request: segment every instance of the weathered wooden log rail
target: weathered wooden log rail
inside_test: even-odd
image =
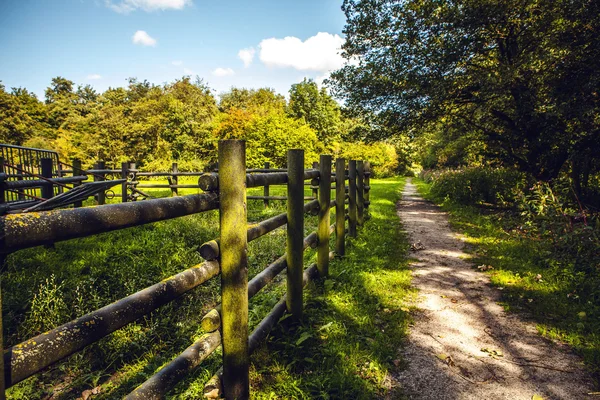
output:
[[[303,287],[315,277],[328,277],[329,263],[334,256],[344,256],[346,231],[351,237],[356,235],[356,227],[365,220],[365,210],[368,206],[369,162],[350,160],[347,172],[344,159],[337,158],[333,175],[330,155],[322,155],[317,169],[304,170],[304,151],[289,150],[287,170],[254,169],[246,170],[245,141],[229,140],[219,142],[219,172],[200,174],[198,185],[206,193],[136,202],[126,202],[98,207],[65,209],[35,213],[11,214],[0,218],[0,258],[12,252],[31,247],[218,209],[220,213],[220,237],[201,246],[200,251],[206,261],[131,295],[5,350],[0,373],[0,399],[5,399],[5,390],[175,299],[220,274],[222,303],[204,316],[200,324],[207,333],[126,397],[130,399],[160,399],[219,346],[223,346],[223,368],[215,374],[208,388],[220,390],[226,399],[246,399],[249,395],[249,356],[286,312],[296,319],[303,315]],[[287,185],[287,211],[248,227],[246,210],[247,188],[264,187],[267,198],[269,185]],[[248,281],[247,260],[248,242],[255,240],[285,225],[287,226],[286,253]],[[248,301],[286,269],[286,294],[248,336]],[[303,238],[305,213],[318,214],[318,226],[316,231]],[[318,198],[305,203],[304,186],[308,179],[318,188]],[[310,247],[317,249],[317,263],[304,269],[303,252]],[[329,252],[329,238],[335,232],[335,252]],[[330,226],[330,211],[335,206],[335,223]],[[330,198],[334,182],[335,198]],[[346,198],[350,204],[346,211]]]

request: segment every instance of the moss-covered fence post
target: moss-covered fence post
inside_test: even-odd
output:
[[[4,362],[0,362],[0,400],[5,400],[5,381],[4,366]],[[0,349],[4,354],[3,339],[2,309],[1,288],[0,288]],[[4,254],[0,254],[0,270],[3,270],[5,258],[6,257]],[[0,185],[3,188],[0,192],[0,203],[4,203],[5,199],[4,186]],[[0,173],[4,172],[4,158],[0,156]],[[21,172],[19,171],[16,173],[21,174]]]
[[[288,179],[287,190],[287,215],[288,219],[287,228],[286,256],[287,260],[287,282],[286,303],[288,312],[292,314],[293,318],[298,319],[302,316],[303,300],[303,246],[304,224],[304,151],[299,149],[293,149],[288,151],[287,156]]]
[[[356,176],[357,172],[356,167],[357,167],[356,160],[349,160],[349,213],[349,237],[356,237],[357,233],[357,197]]]
[[[270,190],[269,185],[265,185],[264,188],[264,192],[263,194],[265,198],[264,201],[264,207],[267,208],[269,207],[269,200],[268,198]],[[264,169],[266,170],[270,169],[270,164],[269,162],[265,162],[264,165]]]
[[[342,257],[345,253],[345,180],[345,158],[337,158],[336,161],[336,228],[336,236],[335,249],[337,256]]]
[[[360,227],[364,224],[364,163],[362,160],[357,162],[357,175],[356,179],[357,195],[356,204],[357,202],[357,222]]]
[[[220,230],[220,245],[222,312],[223,380],[224,397],[228,400],[241,400],[249,398],[249,362],[248,339],[248,280],[246,182],[246,164],[245,141],[237,140],[221,140],[219,144],[218,152],[219,168]]]
[[[329,240],[330,212],[331,190],[331,171],[332,157],[329,155],[321,155],[319,164],[320,168],[319,191],[319,203],[318,226],[318,239],[317,266],[320,276],[324,277],[328,276],[329,258]]]

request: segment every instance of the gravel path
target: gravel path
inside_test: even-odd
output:
[[[489,286],[489,278],[466,261],[461,238],[451,231],[446,215],[435,206],[423,200],[416,192],[415,186],[408,181],[403,194],[403,199],[398,205],[398,214],[413,244],[412,258],[419,259],[412,264],[413,283],[420,291],[414,325],[402,354],[409,366],[393,379],[411,399],[443,400],[448,399],[537,399],[536,395],[544,399],[575,399],[600,398],[586,395],[594,389],[591,381],[583,369],[581,361],[566,346],[548,341],[537,334],[535,325],[514,314],[507,314],[497,303],[500,299],[500,291]]]

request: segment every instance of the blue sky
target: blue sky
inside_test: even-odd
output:
[[[184,75],[200,76],[218,93],[233,87],[270,87],[285,95],[290,86],[306,77],[320,80],[343,63],[337,50],[343,41],[341,33],[346,20],[340,8],[342,0],[61,0],[0,0],[0,79],[6,87],[25,87],[43,99],[43,93],[53,77],[61,75],[79,84],[90,84],[100,91],[110,87],[125,86],[128,76],[158,84],[171,81]]]

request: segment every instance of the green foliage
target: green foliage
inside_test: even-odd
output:
[[[430,191],[433,196],[440,201],[447,199],[460,204],[475,205],[485,203],[497,205],[512,205],[522,192],[526,184],[526,176],[518,171],[502,168],[480,167],[469,167],[458,170],[429,170],[421,172],[421,178],[432,185]]]
[[[62,160],[81,159],[85,168],[89,168],[96,160],[104,160],[108,166],[118,168],[121,162],[135,161],[140,169],[147,171],[167,171],[175,160],[180,171],[200,171],[215,163],[217,156],[217,140],[227,138],[247,139],[248,167],[261,167],[268,161],[274,167],[285,167],[287,150],[291,148],[305,149],[306,167],[318,160],[318,154],[330,153],[339,154],[343,151],[361,158],[372,157],[376,166],[387,176],[395,171],[394,157],[388,145],[382,143],[370,145],[354,144],[361,137],[361,131],[371,129],[366,122],[347,116],[343,117],[340,106],[312,81],[304,81],[292,86],[289,106],[284,97],[267,88],[256,89],[234,88],[220,96],[218,105],[209,87],[198,77],[194,82],[188,76],[159,86],[130,77],[127,88],[110,88],[103,93],[97,93],[90,85],[76,87],[73,81],[57,76],[46,91],[46,102],[42,103],[24,89],[15,89],[9,94],[0,85],[0,142],[57,150]]]
[[[600,146],[598,111],[600,107],[597,89],[600,85],[600,69],[596,61],[600,56],[600,7],[598,1],[482,0],[464,2],[424,0],[345,0],[343,6],[347,18],[344,56],[354,61],[333,74],[330,85],[355,113],[378,119],[383,126],[391,126],[413,137],[437,132],[433,145],[447,152],[437,161],[448,166],[462,165],[472,155],[510,167],[515,166],[542,181],[556,178],[569,159],[578,160],[584,152],[598,162],[598,156],[587,153],[588,149]],[[427,153],[429,158],[439,158],[435,149]],[[382,135],[397,134],[392,130],[381,130]],[[436,160],[429,160],[426,167],[433,167]],[[471,148],[474,139],[479,148]],[[454,140],[464,136],[465,140]]]
[[[339,106],[327,92],[324,87],[319,90],[317,84],[312,80],[306,78],[298,84],[293,84],[290,90],[290,101],[287,109],[290,116],[296,119],[302,119],[312,128],[316,131],[319,140],[329,147],[332,143],[340,138],[342,126],[341,111]]]
[[[399,166],[398,155],[394,146],[390,144],[382,142],[378,142],[369,144],[359,142],[357,143],[347,143],[341,146],[339,156],[347,159],[360,160],[366,160],[370,161],[374,177],[388,177],[396,174]]]

